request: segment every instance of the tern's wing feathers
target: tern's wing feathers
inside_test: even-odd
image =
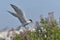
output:
[[[19,17],[19,19],[22,24],[26,24],[27,21],[24,15],[23,14],[22,10],[17,7],[17,6],[10,4],[12,7],[16,12]]]
[[[11,6],[15,11],[18,15],[23,16],[24,16],[22,10],[20,9],[16,6],[12,4],[10,4]]]
[[[17,17],[19,16],[14,13],[9,11],[8,10],[9,13],[16,17]]]

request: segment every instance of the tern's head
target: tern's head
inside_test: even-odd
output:
[[[29,19],[30,22],[33,22],[31,21],[33,20]]]

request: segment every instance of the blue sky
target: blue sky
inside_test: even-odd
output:
[[[60,16],[60,0],[0,0],[0,29],[2,29],[6,27],[12,28],[10,27],[16,27],[20,25],[20,24],[19,20],[7,12],[7,10],[9,10],[13,12],[15,12],[10,5],[11,4],[13,4],[17,6],[22,9],[25,13],[26,16],[29,20],[29,18],[33,20],[34,21],[40,20],[39,19],[39,18],[41,14],[45,16],[46,18],[48,13],[49,12],[54,11],[54,14],[57,20]]]

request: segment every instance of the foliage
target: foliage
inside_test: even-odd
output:
[[[14,40],[60,40],[60,28],[58,27],[57,21],[53,17],[52,18],[50,18],[50,20],[47,21],[45,18],[41,17],[40,22],[38,23],[38,22],[36,22],[36,31],[32,32],[30,30],[27,31],[27,30],[23,32],[20,32],[21,33],[14,38]],[[51,14],[52,16],[53,14]],[[49,19],[49,18],[48,19]]]

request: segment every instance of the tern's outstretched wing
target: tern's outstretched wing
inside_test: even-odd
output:
[[[16,6],[12,4],[10,4],[11,6],[15,11],[18,15],[23,16],[24,16],[22,10],[20,9]]]
[[[17,17],[19,16],[14,13],[9,11],[8,10],[9,13],[16,17]]]
[[[17,6],[10,4],[12,7],[16,12],[19,18],[19,19],[22,24],[26,24],[27,22],[27,20],[26,20],[24,15],[23,14],[22,10],[17,7]]]

